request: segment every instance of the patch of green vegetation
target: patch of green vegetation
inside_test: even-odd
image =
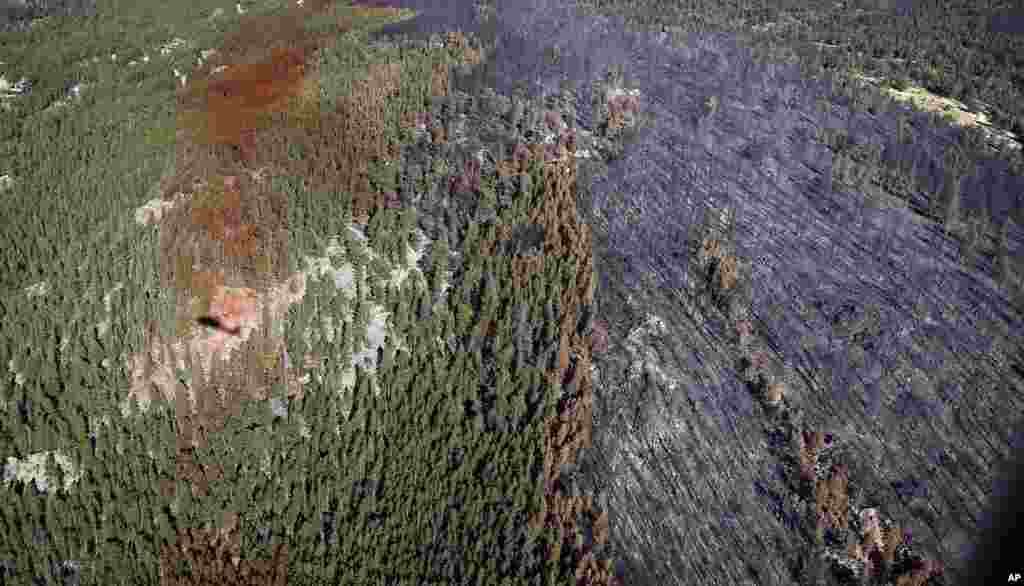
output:
[[[397,186],[397,169],[386,162],[375,161],[370,164],[369,177],[372,186],[381,192],[385,192],[394,191]]]
[[[84,19],[47,18],[28,33],[0,33],[5,50],[5,74],[32,79],[33,87],[27,95],[11,101],[12,111],[4,115],[5,135],[17,138],[17,155],[6,170],[18,179],[20,189],[7,192],[0,203],[0,215],[7,224],[25,229],[39,225],[48,240],[39,254],[20,254],[5,267],[6,286],[12,286],[44,273],[64,255],[73,255],[94,233],[123,226],[111,217],[129,215],[164,171],[167,160],[173,157],[175,118],[175,83],[172,68],[190,71],[198,48],[215,45],[228,23],[238,21],[233,2],[186,2],[173,5],[99,2],[97,16]],[[25,247],[26,239],[16,231],[4,230],[0,247],[8,251]],[[81,82],[80,97],[57,109],[52,103],[66,98],[65,92],[71,81]],[[158,47],[178,37],[189,45],[163,56]],[[220,7],[224,15],[210,21],[209,16]],[[271,7],[258,4],[251,12]],[[131,59],[138,59],[136,65],[125,65]],[[141,60],[143,54],[150,56],[148,63]]]
[[[176,140],[176,125],[172,124],[167,124],[163,125],[154,125],[146,129],[144,133],[144,141],[147,146],[154,148],[166,148],[174,145]]]
[[[135,225],[132,213],[174,157],[174,65],[189,70],[193,52],[161,57],[156,46],[178,36],[205,47],[218,40],[226,23],[205,20],[216,7],[233,22],[234,2],[201,2],[174,4],[101,2],[97,17],[74,22],[48,18],[23,35],[3,34],[5,72],[33,79],[33,91],[12,103],[12,111],[4,114],[6,143],[19,188],[6,193],[0,206],[3,224],[0,260],[0,317],[5,323],[0,355],[4,368],[4,406],[30,405],[27,417],[0,428],[3,443],[15,449],[6,456],[21,457],[48,448],[62,448],[86,475],[66,499],[39,501],[29,493],[0,490],[0,510],[41,512],[36,522],[62,537],[47,554],[59,559],[81,559],[84,551],[101,563],[94,576],[105,583],[120,583],[110,576],[154,576],[161,536],[171,538],[173,524],[212,518],[214,500],[197,509],[181,503],[179,518],[168,517],[154,484],[159,477],[174,478],[175,421],[172,406],[153,409],[148,416],[122,418],[116,409],[131,383],[122,358],[143,349],[145,321],[174,324],[174,307],[158,284],[156,230]],[[4,535],[0,559],[25,560],[24,553],[38,551],[29,534]],[[49,106],[62,97],[69,79],[83,81],[82,97],[56,109]],[[223,456],[230,464],[250,460],[238,445]],[[29,296],[24,287],[45,282],[45,295]],[[145,52],[152,58],[129,68],[122,63]],[[116,52],[120,62],[92,61],[93,56],[107,57]],[[85,434],[98,428],[98,438],[94,449]],[[81,527],[96,527],[97,535],[81,532]],[[244,445],[258,445],[251,431]],[[284,503],[286,494],[276,494],[271,500]],[[106,414],[109,428],[96,423]],[[25,383],[11,386],[17,373]],[[243,498],[237,488],[231,498]]]
[[[907,91],[911,84],[909,78],[905,76],[895,76],[886,78],[884,82],[885,86],[900,92]]]
[[[210,451],[210,455],[230,464],[233,474],[213,488],[221,505],[239,498],[238,490],[249,496],[245,535],[254,552],[270,551],[250,541],[254,526],[268,526],[290,544],[289,574],[299,581],[343,578],[344,583],[373,583],[387,576],[410,582],[427,578],[443,580],[442,567],[424,559],[423,548],[440,541],[460,552],[495,551],[503,535],[494,529],[523,527],[526,513],[538,510],[541,484],[538,476],[543,434],[541,418],[552,405],[534,402],[532,392],[543,385],[540,369],[514,365],[513,308],[524,303],[538,316],[545,302],[561,295],[560,275],[569,265],[548,267],[551,279],[543,288],[520,292],[511,286],[511,271],[502,261],[476,254],[481,232],[472,227],[459,252],[468,259],[464,278],[457,282],[442,305],[430,309],[431,290],[424,279],[410,278],[397,287],[358,289],[352,300],[337,294],[330,277],[309,283],[305,301],[290,310],[288,343],[293,362],[309,351],[326,358],[324,369],[306,385],[306,400],[290,402],[288,419],[273,424],[274,433],[297,438],[302,420],[317,432],[307,441],[288,440],[274,449],[270,477],[284,480],[278,486],[240,464],[257,454]],[[389,343],[385,346],[373,374],[359,366],[350,392],[337,394],[349,357],[364,341],[369,306],[376,302],[389,309]],[[381,240],[407,241],[395,233],[405,216],[386,209],[372,217],[365,248],[346,228],[337,233],[343,253],[332,264],[340,266],[379,249]],[[320,524],[315,509],[335,514],[337,542],[314,547]],[[467,553],[467,570],[487,581],[499,580],[495,569]],[[466,412],[466,403],[475,403],[509,421],[507,429],[491,429],[482,413]],[[296,216],[329,228],[300,207],[320,205],[313,194],[295,193]],[[245,425],[234,425],[231,432],[248,445],[265,446]],[[448,254],[433,254],[428,275],[448,271]],[[498,330],[493,338],[479,336],[480,321],[495,321]],[[547,327],[532,344],[551,344],[558,330]],[[449,529],[440,536],[432,531],[432,519],[445,519]],[[187,519],[206,520],[213,509],[189,510]],[[514,212],[512,205],[501,210],[497,221],[510,222]],[[350,489],[379,484],[387,489],[365,493]],[[457,348],[449,350],[437,340],[454,339]],[[510,544],[504,548],[510,558],[522,553]],[[327,231],[303,241],[323,242]],[[353,318],[337,327],[341,313]],[[301,334],[308,326],[312,331],[307,343]],[[337,560],[359,560],[349,567]],[[311,462],[295,468],[294,461]],[[510,583],[524,583],[525,575]],[[457,511],[452,502],[464,503]]]
[[[244,559],[270,556],[270,545],[256,543],[257,528],[270,527],[274,541],[289,543],[289,582],[368,584],[394,578],[404,583],[451,581],[442,562],[444,549],[464,553],[464,574],[483,583],[526,584],[528,579],[508,568],[531,546],[536,557],[553,536],[526,531],[526,518],[542,506],[543,419],[553,414],[560,388],[544,379],[549,357],[533,355],[535,348],[554,347],[559,331],[553,318],[542,329],[530,326],[562,297],[577,260],[556,258],[525,288],[513,286],[510,257],[480,255],[481,241],[493,239],[496,224],[519,225],[544,197],[542,167],[534,162],[524,188],[500,205],[494,176],[483,177],[479,204],[494,208],[498,218],[483,224],[462,216],[452,221],[454,232],[466,234],[449,254],[447,237],[432,245],[425,274],[387,285],[393,268],[406,264],[405,245],[417,244],[415,211],[380,208],[370,214],[365,243],[351,233],[353,195],[337,189],[307,190],[301,177],[273,174],[270,187],[288,195],[289,267],[303,269],[306,256],[321,255],[333,236],[343,252],[330,261],[337,268],[352,263],[355,282],[372,281],[342,295],[330,277],[308,281],[305,300],[289,309],[285,341],[293,364],[310,352],[326,359],[297,399],[287,399],[288,415],[276,419],[264,403],[251,403],[194,456],[200,461],[216,461],[225,472],[200,499],[181,481],[172,500],[162,495],[157,481],[176,477],[176,406],[158,399],[146,415],[123,418],[116,408],[132,382],[122,359],[143,349],[146,321],[173,324],[174,306],[158,286],[157,230],[136,225],[132,213],[173,159],[167,128],[174,128],[173,86],[122,76],[111,68],[100,77],[90,98],[59,111],[25,118],[26,187],[4,204],[4,218],[14,229],[5,233],[0,317],[5,324],[0,363],[14,362],[31,383],[14,387],[8,401],[29,400],[36,406],[25,419],[0,427],[0,439],[20,456],[44,448],[64,448],[86,475],[66,499],[37,498],[28,492],[0,491],[0,509],[40,513],[33,518],[61,537],[49,555],[99,564],[84,580],[107,584],[140,583],[139,576],[157,576],[157,552],[184,528],[220,525],[224,508],[241,511]],[[372,64],[401,59],[400,96],[386,112],[393,135],[404,107],[426,107],[434,58],[425,51],[359,48],[365,38],[354,32],[322,55],[323,99],[344,95]],[[376,305],[387,310],[386,343],[368,367],[357,365],[346,393],[351,357],[365,346]],[[0,558],[41,564],[28,531],[8,525],[0,542]],[[323,512],[334,514],[336,540],[318,544]],[[166,9],[154,6],[149,14],[127,11],[126,22],[155,24]],[[377,167],[371,180],[376,189],[394,188],[398,175]],[[430,165],[432,182],[446,179],[450,166],[443,153]],[[39,281],[51,283],[50,293],[30,298],[21,287]],[[93,22],[92,29],[109,41],[113,28]],[[551,565],[548,570],[564,584],[574,578]],[[455,275],[444,298],[440,297],[442,279]],[[86,437],[89,429],[99,430],[95,450]],[[60,351],[63,338],[70,339],[71,352]]]
[[[389,24],[414,17],[416,12],[406,9],[396,11],[375,9],[367,9],[363,7],[351,6],[340,2],[327,10],[308,19],[305,24],[306,30],[315,33],[330,31],[336,27],[340,19],[357,17],[360,30],[373,30]]]
[[[45,553],[59,559],[77,559],[91,546],[100,560],[120,560],[140,576],[156,568],[143,557],[128,561],[120,554],[133,544],[142,550],[152,536],[148,521],[164,504],[152,492],[124,488],[139,486],[160,474],[173,475],[174,468],[168,452],[175,442],[162,443],[157,414],[123,419],[116,409],[129,385],[129,377],[120,358],[142,348],[142,319],[167,316],[171,303],[157,292],[154,259],[140,251],[154,248],[153,234],[142,238],[118,238],[115,230],[89,241],[69,254],[53,257],[55,264],[39,275],[49,286],[45,295],[31,297],[19,290],[7,292],[0,302],[0,314],[5,324],[0,360],[6,365],[13,364],[24,377],[24,385],[7,385],[8,370],[4,370],[6,401],[29,406],[26,416],[0,428],[3,444],[14,448],[6,456],[21,458],[44,449],[60,449],[84,475],[61,499],[38,499],[28,492],[0,490],[0,509],[7,511],[40,511],[35,523],[60,536]],[[38,549],[30,540],[31,534],[20,536],[7,534],[0,541],[0,559],[22,559],[19,553]],[[90,546],[92,536],[80,530],[84,526],[96,527],[96,535],[114,539]],[[86,435],[90,430],[98,432],[95,449]],[[99,423],[105,415],[110,425]]]

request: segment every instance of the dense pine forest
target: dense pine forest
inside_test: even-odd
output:
[[[486,585],[625,584],[605,504],[577,489],[568,472],[591,446],[600,378],[610,348],[630,348],[635,338],[609,339],[615,309],[598,312],[597,291],[629,259],[597,265],[594,247],[607,247],[606,219],[591,215],[589,180],[606,172],[654,120],[629,82],[634,72],[609,70],[584,99],[568,88],[538,96],[487,88],[488,38],[453,29],[421,39],[372,35],[416,16],[397,2],[189,1],[162,3],[97,0],[95,5],[20,5],[7,11],[17,22],[0,32],[0,71],[5,85],[0,120],[0,412],[0,460],[0,584],[475,584]],[[998,161],[1011,176],[1021,176],[1024,95],[1024,14],[1011,2],[634,2],[578,1],[581,12],[618,16],[651,34],[729,33],[754,50],[760,65],[789,62],[836,91],[836,105],[823,99],[813,117],[837,108],[874,113],[897,112],[893,93],[920,90],[965,107],[932,110],[931,127],[959,127],[938,169],[917,169],[908,152],[925,131],[905,112],[893,115],[896,150],[855,142],[851,128],[825,125],[806,142],[822,145],[836,161],[813,189],[849,189],[944,225],[955,236],[964,263],[990,274],[1017,307],[1024,308],[1021,261],[1011,246],[1008,217],[1024,227],[1020,203],[968,213],[960,188],[976,160]],[[856,528],[878,543],[849,556],[861,561],[830,573],[835,583],[945,584],[940,562],[912,551],[896,525],[847,520],[849,470],[819,479],[826,433],[795,433],[798,446],[787,455],[815,520],[792,522],[794,535],[825,548]],[[767,353],[749,350],[756,326],[737,309],[750,302],[751,261],[738,258],[727,213],[706,211],[676,243],[709,315],[726,316],[747,353],[736,368],[765,413],[778,414],[785,386],[767,375]],[[725,95],[702,96],[695,131],[709,137]],[[961,124],[964,112],[985,115],[986,124]],[[758,147],[746,146],[746,168],[757,167]],[[481,16],[502,7],[477,2]]]

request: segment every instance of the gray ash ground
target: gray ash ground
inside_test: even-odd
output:
[[[564,82],[575,91],[578,126],[593,129],[592,86],[609,67],[622,66],[652,119],[626,146],[620,158],[581,169],[580,202],[593,228],[599,278],[595,312],[610,326],[610,350],[595,361],[595,443],[567,475],[574,489],[593,494],[610,515],[612,553],[630,585],[838,583],[838,576],[808,535],[808,503],[795,485],[793,435],[806,428],[832,432],[835,441],[827,457],[850,465],[852,510],[873,507],[912,531],[914,550],[946,562],[945,583],[956,583],[986,517],[995,478],[1013,450],[1024,448],[1018,429],[1022,411],[1021,314],[992,279],[991,258],[982,257],[969,266],[957,259],[958,247],[924,211],[941,187],[942,153],[957,131],[936,131],[913,114],[914,148],[895,144],[893,114],[852,113],[822,82],[801,79],[794,67],[757,65],[748,50],[724,33],[671,40],[663,34],[625,32],[621,22],[585,15],[568,3],[536,0],[499,3],[489,24],[477,20],[471,1],[392,2],[424,13],[380,33],[418,37],[460,29],[499,43],[484,66],[456,82],[466,90],[487,86],[499,93],[554,94]],[[754,344],[768,353],[788,387],[785,410],[767,413],[739,376],[739,353],[726,317],[699,301],[690,238],[706,209],[716,214],[725,207],[735,211],[737,253],[745,261],[750,315],[758,330]],[[833,152],[814,137],[819,126],[848,127],[853,141],[881,145],[884,158],[915,159],[925,188],[904,207],[876,209],[862,194],[831,183]],[[972,168],[961,187],[966,207],[986,205],[998,219],[1019,205],[1024,181],[1007,173],[1005,162],[989,161]],[[700,122],[703,102],[714,95],[722,102],[714,121]],[[1024,233],[1010,232],[1010,249],[1020,255]],[[837,103],[826,116],[815,105],[820,96]]]
[[[959,131],[928,126],[924,115],[909,113],[916,141],[909,149],[895,141],[895,113],[856,113],[823,82],[802,79],[794,66],[756,64],[749,50],[722,33],[670,40],[665,34],[625,32],[622,22],[586,15],[564,2],[500,2],[488,23],[476,19],[470,2],[396,2],[424,13],[381,34],[419,37],[457,28],[497,42],[486,65],[459,82],[465,90],[488,85],[501,94],[553,95],[566,83],[577,95],[577,125],[592,129],[591,87],[610,67],[623,66],[626,86],[639,89],[651,121],[627,145],[621,157],[582,172],[580,200],[595,232],[598,271],[597,314],[610,325],[611,349],[596,361],[595,442],[570,475],[577,490],[594,494],[611,515],[611,552],[622,561],[628,584],[762,584],[833,583],[840,579],[806,529],[813,511],[795,487],[792,442],[799,430],[827,430],[835,437],[831,456],[851,467],[850,512],[870,507],[912,532],[913,550],[946,563],[945,583],[957,583],[988,509],[988,500],[1001,466],[1021,443],[1013,434],[1022,412],[1021,312],[992,277],[992,258],[984,255],[965,265],[957,245],[926,212],[942,184],[942,153]],[[745,265],[749,314],[757,329],[754,344],[767,352],[788,393],[783,413],[767,413],[741,379],[729,318],[699,302],[689,237],[706,210],[716,214],[726,207],[735,213],[735,246]],[[831,181],[834,152],[814,137],[819,127],[846,128],[855,144],[876,144],[885,160],[915,160],[923,188],[902,206],[893,198],[871,199]],[[965,208],[985,206],[1000,220],[1018,206],[1024,183],[1000,161],[983,161],[967,172],[961,191]],[[712,95],[722,104],[712,121],[701,121],[702,104]],[[1023,233],[1010,232],[1010,250],[1019,255]],[[816,107],[821,96],[835,104],[826,115]]]

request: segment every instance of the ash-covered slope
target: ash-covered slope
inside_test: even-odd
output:
[[[382,32],[418,36],[459,28],[496,41],[487,69],[470,81],[506,93],[523,86],[532,95],[554,91],[567,81],[578,97],[578,125],[593,127],[591,85],[611,67],[622,66],[652,120],[618,159],[580,188],[594,229],[600,285],[596,297],[597,317],[610,329],[611,348],[595,362],[595,441],[573,475],[579,490],[594,493],[610,514],[611,540],[630,584],[788,584],[838,580],[847,567],[854,574],[884,563],[894,576],[919,574],[926,559],[944,562],[944,574],[927,564],[933,583],[957,583],[981,525],[995,476],[1017,445],[1022,405],[1021,316],[1005,287],[994,280],[994,238],[985,239],[969,264],[929,211],[946,183],[944,159],[960,130],[930,126],[925,116],[908,113],[912,144],[898,143],[894,111],[859,112],[823,82],[801,79],[795,67],[756,64],[750,52],[723,34],[671,40],[665,35],[624,33],[622,23],[580,14],[570,4],[538,1],[500,3],[483,25],[467,2],[400,2],[424,14]],[[695,229],[724,210],[735,218],[728,242],[741,262],[738,293],[723,311],[701,300],[706,266],[696,262]],[[1000,222],[1017,207],[1024,183],[997,160],[967,168],[959,190],[965,208],[985,206]],[[892,183],[841,169],[871,151],[883,166],[915,168],[918,185],[895,198]],[[743,372],[755,356],[765,377],[786,389],[781,407],[767,409]],[[845,521],[826,524],[816,540],[816,517],[824,507]],[[847,147],[819,141],[821,129],[843,132]],[[1007,241],[1012,255],[1021,249],[1022,230],[1010,224]],[[735,330],[745,318],[753,327],[741,342]],[[846,500],[821,495],[838,482]]]

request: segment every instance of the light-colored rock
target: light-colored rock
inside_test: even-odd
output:
[[[53,457],[65,476],[63,490],[68,491],[81,478],[81,474],[74,466],[71,460],[65,455],[58,452],[49,451],[35,453],[22,460],[12,457],[8,457],[3,472],[3,481],[6,488],[14,481],[25,482],[33,481],[40,492],[49,492],[51,483],[56,479],[47,478],[47,458]]]
[[[166,56],[177,50],[183,50],[189,47],[189,42],[183,39],[177,37],[157,48],[161,55]]]
[[[162,220],[167,211],[172,209],[183,202],[189,197],[184,194],[179,192],[174,200],[168,201],[157,198],[152,199],[135,210],[134,215],[136,223],[143,225],[150,225],[158,223]]]

